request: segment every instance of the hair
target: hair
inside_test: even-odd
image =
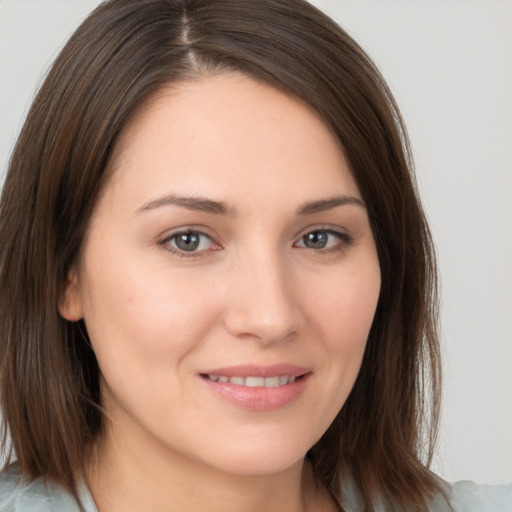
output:
[[[406,130],[393,97],[374,64],[352,38],[323,13],[302,0],[113,0],[104,2],[80,26],[55,61],[33,103],[13,152],[0,203],[0,388],[3,419],[3,446],[28,480],[43,476],[58,481],[77,498],[77,487],[105,422],[101,406],[100,371],[82,322],[68,322],[60,316],[58,308],[70,269],[79,257],[92,212],[109,173],[109,160],[124,126],[152,95],[167,85],[211,74],[236,71],[294,96],[313,109],[333,133],[347,158],[368,212],[381,268],[381,293],[358,378],[349,397],[329,429],[308,453],[317,480],[323,483],[340,504],[346,503],[347,488],[357,495],[363,510],[374,510],[378,503],[390,511],[425,511],[431,497],[443,492],[441,483],[429,470],[437,429],[441,375],[437,331],[437,285],[433,245],[417,193]]]

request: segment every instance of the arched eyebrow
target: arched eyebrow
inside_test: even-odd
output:
[[[366,209],[365,203],[360,199],[354,196],[349,196],[343,195],[341,196],[337,196],[330,198],[306,203],[300,206],[297,211],[297,215],[307,215],[325,211],[341,206],[348,205],[355,205]]]
[[[139,213],[165,206],[176,206],[188,209],[194,211],[199,211],[204,213],[228,216],[236,216],[236,209],[229,207],[223,202],[200,197],[188,196],[177,196],[173,194],[169,194],[150,201],[146,203],[137,209],[136,213]]]

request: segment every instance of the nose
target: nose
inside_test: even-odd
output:
[[[277,254],[267,256],[253,257],[238,265],[230,280],[229,293],[230,297],[229,304],[225,316],[225,327],[231,335],[241,338],[254,339],[265,345],[271,345],[289,339],[299,332],[304,322],[300,308],[294,282],[291,271]]]

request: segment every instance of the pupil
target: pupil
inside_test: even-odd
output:
[[[196,249],[199,245],[200,238],[197,233],[183,233],[178,235],[176,240],[176,244],[179,249],[186,251],[192,251]]]
[[[325,247],[327,243],[328,239],[327,233],[320,231],[316,231],[308,234],[304,236],[304,243],[307,247],[316,249],[320,249]]]

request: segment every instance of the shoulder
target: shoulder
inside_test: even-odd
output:
[[[0,472],[0,512],[79,512],[79,508],[76,502],[72,496],[60,486],[56,484],[45,482],[40,478],[28,483],[23,482],[18,471],[14,469],[6,472]],[[89,495],[84,490],[83,495],[83,502],[86,512],[96,512]]]
[[[480,485],[470,481],[461,481],[453,483],[449,483],[439,477],[437,477],[443,492],[434,496],[428,504],[428,512],[512,512],[512,482],[505,485]],[[344,496],[350,511],[362,512],[363,508],[361,500],[356,491],[352,482],[344,482]],[[394,509],[381,505],[377,505],[376,512],[390,512]]]
[[[470,481],[462,481],[451,483],[442,481],[446,498],[448,498],[451,509],[448,507],[444,497],[440,496],[436,497],[431,503],[429,507],[429,512],[463,512],[512,512],[512,483],[505,485],[480,485]]]
[[[461,481],[450,485],[451,504],[455,512],[512,512],[512,483],[505,485],[480,485],[470,481]]]

